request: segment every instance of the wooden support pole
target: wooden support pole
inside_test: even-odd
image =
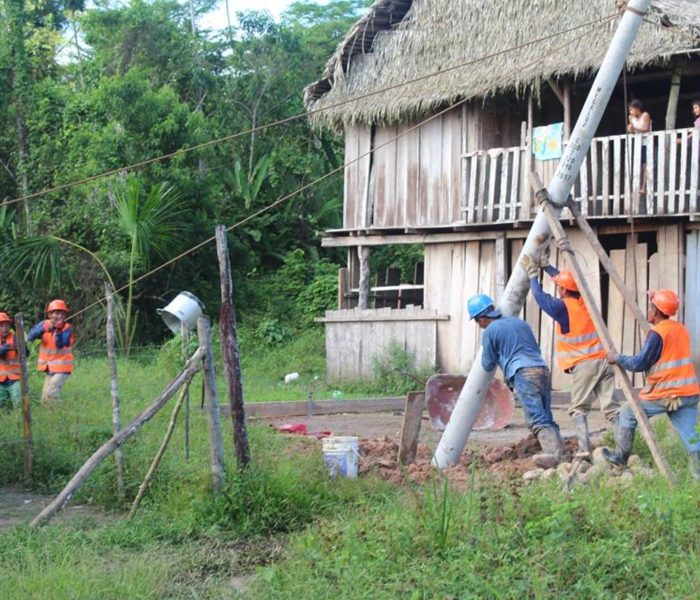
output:
[[[677,111],[680,93],[682,75],[683,71],[683,64],[676,63],[674,67],[672,73],[665,119],[665,130],[672,130],[676,128]]]
[[[178,376],[169,383],[157,398],[125,427],[104,444],[89,458],[52,502],[48,505],[31,521],[30,526],[34,527],[47,521],[55,515],[65,505],[76,490],[80,487],[95,468],[118,447],[140,430],[142,426],[155,416],[182,385],[189,381],[200,368],[206,351],[202,348],[198,348]]]
[[[208,419],[208,425],[210,444],[210,464],[214,493],[218,494],[222,491],[224,480],[224,465],[219,403],[216,380],[215,366],[211,340],[210,323],[208,317],[202,316],[197,319],[197,327],[199,346],[205,350],[203,381]]]
[[[20,380],[22,399],[22,412],[23,434],[24,445],[23,448],[23,463],[25,484],[31,480],[33,464],[33,440],[31,410],[29,398],[27,352],[25,338],[23,315],[22,313],[17,313],[14,318],[15,332],[15,343],[21,370],[21,380]]]
[[[398,457],[399,462],[404,466],[412,464],[415,460],[423,413],[425,405],[425,391],[411,392],[407,393]]]
[[[587,220],[578,211],[573,202],[568,202],[567,206],[574,216],[577,224],[579,228],[583,233],[598,257],[599,261],[622,296],[626,305],[631,311],[638,324],[645,333],[649,331],[650,326],[642,310],[637,303],[636,293],[626,285],[623,277],[615,267]]]
[[[110,367],[110,388],[112,407],[112,421],[113,435],[116,435],[121,429],[120,399],[117,375],[116,352],[116,338],[114,326],[115,301],[113,291],[109,285],[105,282],[105,293],[107,308],[106,331],[106,338],[108,359]],[[124,466],[123,453],[121,447],[117,447],[114,452],[116,466],[117,488],[118,500],[123,501],[125,497],[124,480]]]
[[[564,99],[563,103],[564,115],[564,140],[568,142],[571,132],[571,124],[572,120],[571,115],[571,83],[567,80],[563,85],[563,93]]]
[[[631,382],[625,370],[618,365],[614,365],[621,384],[621,390],[633,411],[638,422],[639,429],[653,457],[658,468],[670,483],[674,484],[674,477],[667,461],[661,450],[647,418],[634,394]],[[569,257],[575,279],[582,297],[588,310],[598,334],[606,351],[615,352],[614,344],[591,291],[587,284],[583,270],[575,254],[570,253]],[[545,201],[542,206],[552,233],[557,241],[568,239],[561,223],[553,211],[551,205]]]
[[[181,389],[177,402],[173,409],[167,429],[161,444],[139,488],[131,507],[127,518],[132,519],[137,509],[164,454],[170,440],[176,424],[177,418],[185,400],[189,393],[189,387],[192,380],[188,380]]]
[[[190,401],[189,384],[185,391],[184,403],[185,411],[185,458],[187,462],[190,457]],[[182,354],[183,362],[186,362],[188,354],[189,348],[190,333],[184,322],[181,322]]]
[[[359,293],[358,308],[363,309],[369,309],[370,278],[370,266],[369,262],[370,258],[370,248],[366,246],[359,246],[357,249],[359,261]]]
[[[233,439],[236,458],[239,469],[245,468],[250,463],[250,451],[247,434],[240,361],[240,352],[238,343],[231,269],[225,227],[220,225],[216,227],[216,235],[217,251],[220,270],[221,292],[220,329],[222,354],[228,387],[229,401],[233,426]]]

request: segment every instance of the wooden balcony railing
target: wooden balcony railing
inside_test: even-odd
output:
[[[580,202],[581,212],[588,217],[601,217],[660,216],[671,215],[688,216],[692,219],[700,217],[699,187],[700,183],[700,129],[693,128],[653,132],[647,135],[620,135],[595,138],[572,190],[575,200]],[[556,169],[558,160],[538,161],[531,157],[528,147],[512,147],[478,151],[464,154],[462,164],[462,210],[466,224],[525,221],[533,219],[536,210],[529,184],[529,170],[537,171],[545,182],[549,181]]]

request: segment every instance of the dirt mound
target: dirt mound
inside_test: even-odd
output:
[[[482,449],[477,452],[467,449],[462,455],[458,464],[445,470],[447,477],[454,483],[468,482],[471,476],[473,465],[476,459],[475,469],[490,472],[509,478],[520,477],[524,472],[534,468],[532,456],[541,450],[540,444],[532,434],[515,443]],[[400,465],[397,460],[399,447],[397,441],[388,436],[378,439],[360,439],[360,474],[372,472],[393,483],[403,483],[407,477],[417,483],[424,483],[432,472],[431,463],[433,447],[419,444],[415,462],[407,467]],[[575,440],[568,440],[565,444],[566,451],[572,452],[576,444]]]

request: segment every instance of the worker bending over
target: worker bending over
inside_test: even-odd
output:
[[[21,380],[21,369],[14,337],[14,333],[11,329],[12,319],[6,312],[0,312],[0,405],[9,408],[17,408],[21,402],[21,387],[18,382]]]
[[[641,408],[648,417],[666,413],[679,435],[690,458],[690,469],[694,479],[700,479],[700,441],[696,432],[698,397],[700,390],[692,357],[689,333],[684,325],[668,318],[677,314],[679,303],[677,294],[668,288],[648,292],[649,300],[647,317],[652,326],[639,353],[634,356],[621,355],[613,352],[607,354],[608,361],[632,372],[646,371],[647,384],[639,394]],[[620,412],[620,433],[616,450],[603,449],[603,454],[608,461],[619,466],[625,466],[631,453],[637,421],[627,402]]]
[[[469,299],[467,306],[470,319],[474,319],[480,328],[484,330],[482,337],[482,367],[489,372],[500,366],[507,384],[514,392],[523,409],[528,426],[537,437],[544,453],[534,456],[534,462],[538,467],[547,468],[555,467],[561,460],[562,444],[558,426],[553,417],[551,410],[551,377],[533,333],[528,324],[518,318],[502,316],[494,307],[494,302],[488,295],[480,294]]]
[[[559,271],[548,263],[542,267],[555,283],[559,298],[544,292],[538,279],[540,266],[528,254],[521,259],[521,265],[527,271],[533,295],[539,307],[556,322],[556,361],[563,372],[572,375],[571,392],[571,402],[568,412],[572,419],[577,433],[579,452],[591,453],[588,423],[588,417],[593,401],[597,399],[602,413],[612,425],[614,434],[618,435],[620,404],[615,389],[614,372],[605,359],[606,354],[601,340],[598,335],[588,310],[581,296],[572,273],[566,270]]]
[[[48,319],[38,322],[30,331],[28,337],[29,342],[40,338],[38,362],[38,370],[44,372],[46,376],[42,390],[41,401],[45,404],[58,399],[62,388],[73,370],[73,360],[72,347],[74,343],[74,333],[71,325],[66,322],[68,307],[63,300],[58,299],[50,302],[47,308]]]

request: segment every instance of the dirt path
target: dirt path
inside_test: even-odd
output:
[[[0,487],[0,532],[16,525],[29,523],[54,497],[31,492],[15,487]],[[78,519],[82,520],[88,517],[102,521],[109,519],[108,515],[92,507],[84,505],[69,505],[55,517],[54,522],[68,522]]]
[[[250,420],[256,424],[267,423],[274,427],[287,423],[305,423],[310,432],[329,431],[336,435],[354,435],[367,440],[386,437],[399,439],[403,417],[401,410],[394,413],[367,413],[314,416],[310,418],[296,417]],[[514,415],[514,423],[499,432],[481,431],[473,431],[469,437],[468,448],[477,448],[515,443],[529,435],[521,409],[516,408]],[[442,433],[432,429],[428,420],[424,416],[419,442],[435,448],[440,439]],[[563,408],[553,408],[554,418],[559,423],[563,437],[575,436],[569,416]],[[589,426],[592,431],[605,428],[607,423],[598,410],[589,416]],[[592,438],[596,441],[596,434]]]

